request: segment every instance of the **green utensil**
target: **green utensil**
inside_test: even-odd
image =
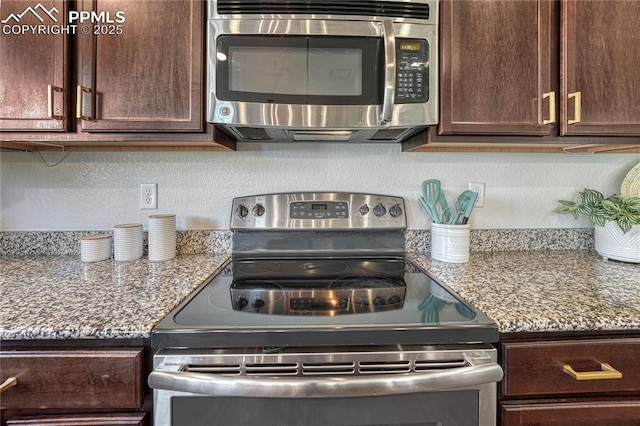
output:
[[[432,221],[436,223],[440,223],[440,221],[437,213],[431,206],[427,204],[425,199],[423,197],[419,197],[419,202],[428,215],[432,220]]]
[[[437,204],[440,198],[441,190],[441,184],[439,180],[435,179],[430,179],[422,182],[422,196],[425,202],[429,207],[431,211],[435,214],[435,217],[432,217],[436,223],[442,223],[437,213]]]
[[[475,191],[465,190],[460,195],[456,203],[457,210],[463,213],[462,224],[466,224],[468,221],[478,195]]]

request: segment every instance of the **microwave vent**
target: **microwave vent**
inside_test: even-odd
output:
[[[379,130],[369,139],[374,140],[396,140],[400,138],[411,129],[402,128],[398,129],[385,129]]]
[[[344,0],[326,0],[316,1],[312,0],[300,1],[256,0],[217,0],[217,12],[221,15],[246,15],[295,14],[346,15],[392,17],[428,20],[430,13],[429,4],[416,2]]]
[[[257,141],[264,140],[268,140],[272,139],[266,130],[262,128],[250,127],[234,127],[233,130],[241,139],[248,140],[253,140]]]

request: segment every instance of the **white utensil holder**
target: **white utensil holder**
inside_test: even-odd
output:
[[[469,261],[470,251],[470,224],[463,225],[455,224],[443,224],[431,223],[431,255],[432,259],[442,261],[456,263],[463,263]]]

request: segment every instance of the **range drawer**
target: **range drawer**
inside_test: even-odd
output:
[[[502,355],[505,378],[502,383],[502,392],[504,397],[537,397],[557,395],[603,394],[604,395],[640,393],[640,370],[637,365],[640,358],[640,339],[597,339],[566,341],[524,342],[507,342],[502,345]]]
[[[0,351],[1,373],[0,381],[4,382],[12,377],[17,379],[16,385],[2,391],[0,402],[1,409],[14,408],[140,408],[143,400],[143,350],[115,349],[114,350],[32,351]]]

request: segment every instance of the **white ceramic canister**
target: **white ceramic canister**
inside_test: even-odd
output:
[[[84,262],[96,262],[106,260],[111,258],[112,246],[112,236],[107,234],[100,234],[96,235],[93,235],[81,237],[80,241],[81,261]]]
[[[131,224],[120,224],[114,226],[114,259],[117,261],[129,261],[141,258],[143,254],[143,228],[142,224],[135,223]]]
[[[431,223],[431,255],[432,259],[448,262],[459,263],[463,263],[469,261],[470,249],[470,225],[443,224]]]
[[[173,259],[176,254],[176,216],[172,214],[149,215],[148,222],[148,256],[150,261],[163,261]]]

